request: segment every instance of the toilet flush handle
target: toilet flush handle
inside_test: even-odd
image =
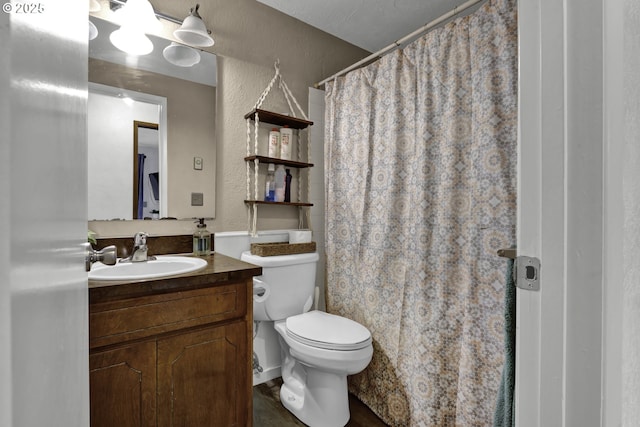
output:
[[[268,284],[260,279],[253,277],[253,296],[254,302],[259,303],[265,301],[268,297],[270,293],[270,289]]]

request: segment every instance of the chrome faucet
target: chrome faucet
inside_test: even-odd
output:
[[[148,248],[147,244],[147,240],[148,234],[144,232],[139,232],[134,235],[134,244],[132,254],[128,257],[121,260],[120,262],[143,262],[156,259],[154,256],[149,257],[147,254]]]

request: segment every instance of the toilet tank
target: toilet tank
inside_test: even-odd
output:
[[[252,255],[250,251],[244,251],[241,256],[241,260],[262,267],[262,275],[254,278],[254,320],[281,320],[291,316],[309,311],[312,305],[315,285],[316,268],[319,257],[317,253],[311,253],[262,257],[263,256]]]

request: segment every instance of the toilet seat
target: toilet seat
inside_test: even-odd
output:
[[[320,311],[312,311],[298,315],[292,316],[286,319],[286,334],[292,339],[306,345],[329,350],[339,350],[344,351],[361,349],[371,345],[371,335],[368,329],[356,322],[352,320]]]

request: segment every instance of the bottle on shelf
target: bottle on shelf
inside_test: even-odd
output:
[[[277,128],[273,128],[269,133],[268,146],[268,157],[277,158],[280,156],[281,144],[281,136],[280,132]]]
[[[278,166],[275,172],[275,202],[285,202],[285,182],[286,176],[283,164]]]
[[[290,173],[290,169],[286,169],[285,184],[285,191],[284,202],[291,202],[291,190],[292,174]]]
[[[291,160],[291,150],[293,135],[293,130],[286,125],[280,129],[280,159]]]
[[[274,164],[268,164],[268,172],[266,177],[265,186],[265,192],[264,201],[275,201],[275,178],[274,174],[275,168]]]

